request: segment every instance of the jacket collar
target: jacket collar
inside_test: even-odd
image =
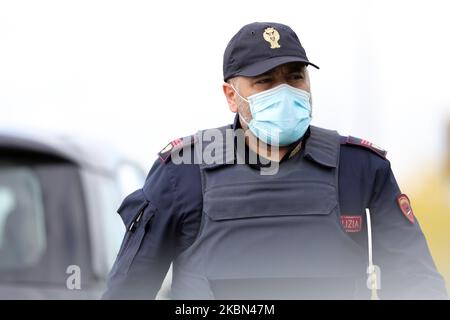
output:
[[[292,146],[286,157],[290,157],[299,151],[298,145],[299,146],[304,148],[303,156],[307,159],[315,162],[321,165],[332,168],[336,168],[338,164],[340,148],[340,137],[337,132],[310,125],[309,129],[305,134],[304,138],[300,139],[299,144]],[[223,142],[223,150],[225,158],[225,163],[204,165],[206,167],[214,167],[226,164],[233,164],[236,158],[234,144],[234,140],[230,139],[227,139],[228,144]],[[239,117],[237,113],[233,123],[234,124],[220,128],[221,131],[227,128],[232,128],[235,130],[241,127],[239,121]]]

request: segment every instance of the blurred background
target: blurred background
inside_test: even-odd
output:
[[[402,191],[410,196],[413,208],[423,228],[439,270],[450,280],[450,87],[449,3],[440,0],[394,1],[381,0],[249,1],[46,1],[0,1],[0,256],[9,257],[0,260],[0,298],[22,297],[21,288],[27,288],[28,297],[83,297],[84,291],[65,289],[67,265],[82,265],[82,289],[92,287],[92,297],[98,296],[123,235],[122,224],[115,212],[123,197],[141,185],[158,152],[171,140],[194,133],[198,130],[230,123],[233,119],[222,93],[222,58],[227,42],[245,24],[256,21],[275,21],[290,25],[297,33],[311,61],[319,65],[321,70],[310,69],[313,99],[313,124],[369,140],[385,149]],[[36,284],[42,284],[46,290],[34,290]],[[27,213],[13,216],[14,211]],[[57,290],[64,283],[63,293]]]

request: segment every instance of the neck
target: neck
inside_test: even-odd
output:
[[[246,135],[245,141],[247,145],[252,151],[256,153],[260,156],[273,161],[280,162],[283,157],[284,157],[290,148],[287,146],[281,146],[275,147],[267,144],[260,140],[256,138],[250,130],[248,130],[249,134],[250,135]]]

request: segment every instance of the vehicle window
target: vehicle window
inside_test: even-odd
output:
[[[146,176],[144,171],[138,166],[134,164],[125,162],[118,167],[117,172],[118,181],[121,189],[122,198],[126,196],[134,191],[139,188],[142,188],[145,181]]]
[[[107,227],[106,230],[106,234],[108,246],[108,257],[107,257],[109,265],[112,266],[113,263],[121,245],[125,231],[125,227],[120,217],[117,213],[117,210],[123,199],[129,194],[139,188],[142,188],[145,180],[145,172],[137,166],[133,164],[124,162],[116,170],[117,177],[116,181],[104,180],[102,184],[104,188],[101,188],[101,197],[104,201],[106,207],[104,211],[105,213],[104,222]]]
[[[31,169],[25,167],[0,164],[0,270],[5,269],[9,269],[26,268],[32,266],[38,262],[46,249],[46,239],[45,220],[41,187],[38,179]]]
[[[103,206],[103,210],[101,210],[106,240],[105,252],[107,261],[108,271],[112,266],[118,252],[125,233],[125,228],[121,219],[117,212],[117,208],[119,207],[122,195],[116,180],[105,178],[99,178],[99,185],[102,185],[99,189],[99,201]]]

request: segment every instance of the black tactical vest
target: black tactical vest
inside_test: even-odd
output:
[[[220,164],[200,164],[203,195],[203,209],[201,226],[195,242],[175,260],[173,266],[172,299],[341,299],[364,298],[369,294],[366,285],[367,252],[350,238],[341,227],[338,188],[340,138],[337,132],[311,126],[310,135],[300,153],[280,164],[277,175],[261,175],[259,171],[245,164],[236,164],[230,161]],[[196,151],[203,151],[207,145],[199,145]],[[223,140],[225,153],[230,152]],[[198,134],[200,138],[205,131]],[[219,129],[225,130],[228,126]]]

